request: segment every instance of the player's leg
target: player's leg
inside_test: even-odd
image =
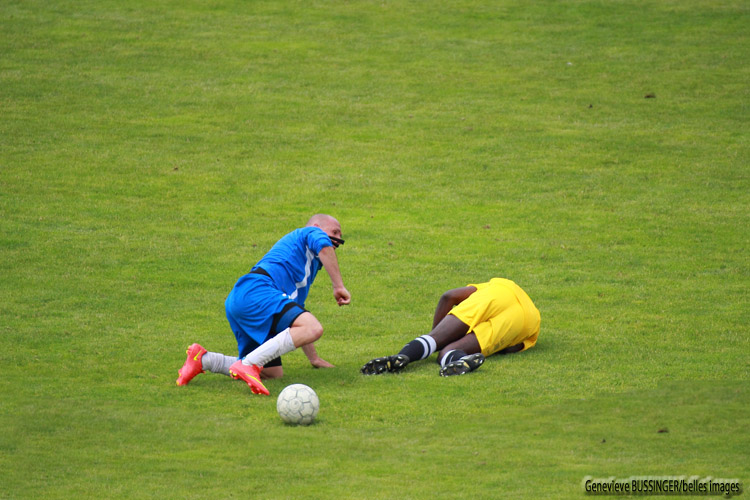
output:
[[[242,360],[249,353],[255,350],[261,345],[258,340],[264,341],[268,334],[268,326],[272,320],[246,315],[248,308],[246,303],[233,299],[234,290],[226,300],[226,315],[238,344],[239,359],[235,358],[228,369],[228,374],[233,378],[246,382],[254,394],[260,394],[269,395],[270,393],[260,381],[264,378],[262,374],[263,365],[245,365]],[[281,364],[279,359],[277,364],[279,368]]]
[[[289,331],[289,334],[293,342],[295,348],[316,342],[323,335],[323,327],[316,317],[312,313],[305,311],[298,315],[294,320]]]
[[[225,355],[221,353],[208,351],[199,344],[195,343],[188,348],[187,353],[187,358],[182,368],[178,371],[179,375],[177,381],[177,385],[181,386],[186,385],[197,375],[206,371],[230,376],[229,368],[237,361],[237,357]]]
[[[484,363],[485,359],[475,335],[476,334],[470,333],[465,338],[446,347],[438,355],[438,361],[441,366],[440,376],[461,375],[476,370]],[[524,347],[524,341],[515,345],[507,347],[494,354],[509,354],[520,352]]]
[[[292,313],[288,315],[284,313],[278,323],[277,328],[284,328],[275,335],[264,342],[257,348],[245,356],[242,362],[246,365],[253,365],[264,366],[270,361],[294,350],[298,347],[311,343],[319,339],[323,332],[323,327],[314,315],[305,311],[299,306],[295,304],[291,309]],[[288,327],[289,320],[287,316],[296,314]]]
[[[375,358],[369,361],[361,367],[360,372],[365,375],[375,375],[390,372],[397,372],[403,370],[410,361],[408,357],[402,354],[393,355]]]
[[[510,346],[499,351],[495,354],[510,354],[522,351],[524,348],[524,343],[523,341],[515,345],[511,346]]]
[[[399,371],[406,367],[410,362],[425,359],[441,348],[450,343],[458,340],[465,336],[470,327],[454,316],[448,313],[429,334],[420,336],[406,344],[396,355],[375,358],[364,365],[361,369],[362,373],[368,375]]]
[[[436,351],[442,349],[451,343],[459,341],[466,336],[469,326],[451,314],[447,314],[428,335],[424,335],[406,344],[399,353],[408,357],[410,361],[422,360],[428,357]]]
[[[203,355],[202,361],[203,369],[210,372],[230,376],[229,369],[233,363],[237,361],[237,357],[225,355],[221,353],[213,352],[210,351]]]
[[[254,393],[261,394],[268,394],[267,389],[260,383],[259,378],[277,378],[283,376],[283,371],[280,366],[276,367],[272,366],[273,361],[303,345],[317,340],[323,334],[323,329],[318,320],[314,316],[292,301],[288,301],[281,311],[273,317],[270,331],[278,332],[246,355],[232,367],[232,375],[247,381]]]
[[[521,309],[512,290],[502,284],[505,282],[493,280],[490,286],[484,287],[456,306],[450,313],[470,326],[471,333],[446,345],[437,358],[441,366],[441,376],[459,375],[473,371],[483,364],[485,357],[509,345],[508,341],[517,325],[516,309]]]
[[[446,347],[439,357],[441,367],[440,376],[459,375],[473,371],[483,364],[485,356],[497,353],[507,354],[520,351],[524,348],[522,332],[524,324],[524,313],[522,308],[510,291],[503,287],[498,287],[486,311],[492,312],[492,316],[487,315],[486,320],[474,326],[473,332],[462,339]]]
[[[292,301],[266,282],[265,277],[251,279],[236,287],[227,299],[227,312],[240,326],[243,333],[257,343],[252,350],[243,350],[240,344],[240,355],[242,359],[230,367],[230,374],[235,378],[240,378],[249,384],[254,393],[268,394],[267,390],[260,382],[261,378],[276,378],[283,375],[283,369],[273,366],[275,360],[296,348],[292,330],[295,326],[301,326],[300,330],[309,334],[309,329],[319,336],[323,331],[316,319],[317,329],[309,327],[309,322],[298,320],[298,316],[305,316],[306,311],[298,304]],[[238,346],[241,339],[238,335]],[[266,371],[262,376],[261,370]]]
[[[467,354],[481,353],[481,347],[477,339],[476,334],[472,332],[465,335],[459,339],[446,345],[438,354],[438,362],[441,362],[450,351],[458,351]]]
[[[469,325],[464,322],[452,314],[447,314],[429,334],[435,341],[437,348],[441,350],[452,343],[459,342],[463,340],[469,330]]]
[[[294,350],[300,346],[318,339],[322,334],[323,328],[315,317],[295,303],[289,301],[289,306],[274,317],[272,331],[280,328],[284,328],[234,364],[230,369],[232,376],[246,381],[254,393],[269,395],[268,391],[262,384],[259,379],[263,377],[261,370],[265,371],[266,378],[276,378],[283,375],[283,371],[280,366],[264,368],[272,361]]]
[[[268,379],[279,378],[283,377],[283,370],[282,361],[280,357],[267,361],[260,373],[262,380]],[[238,347],[239,357],[233,358],[232,364],[238,360],[243,358],[260,346],[261,345],[251,337],[245,334],[241,335],[238,335]]]
[[[484,362],[485,358],[481,351],[481,347],[474,333],[469,333],[460,339],[444,347],[438,355],[438,361],[441,367],[440,376],[459,375],[464,374],[475,370],[481,366]]]
[[[480,342],[477,337],[476,331],[485,324],[492,313],[493,305],[493,296],[490,289],[486,287],[472,294],[465,300],[455,306],[450,315],[467,325],[466,334],[459,337],[454,336],[444,338],[448,342],[443,342],[437,360],[441,367],[440,376],[459,375],[473,371],[480,367],[485,360]]]
[[[221,353],[208,351],[197,342],[187,348],[187,357],[182,368],[178,371],[179,375],[176,383],[179,386],[187,385],[195,376],[206,371],[222,374],[230,376],[229,369],[233,363],[237,361],[236,357],[228,356]],[[252,340],[244,334],[240,326],[234,319],[227,309],[227,318],[231,328],[238,340],[238,345],[247,340]]]
[[[179,386],[183,386],[186,385],[197,375],[204,372],[204,368],[202,363],[202,359],[208,351],[199,344],[195,343],[188,347],[186,352],[187,356],[183,366],[178,371],[179,376],[175,383]]]
[[[187,358],[182,368],[178,371],[179,375],[177,381],[177,385],[186,385],[197,375],[201,373],[208,372],[231,376],[230,369],[239,359],[233,356],[229,356],[221,353],[208,351],[198,344],[194,344],[188,348]],[[268,363],[263,368],[260,374],[262,379],[282,378],[283,374],[283,368],[281,365],[281,360],[278,358]]]

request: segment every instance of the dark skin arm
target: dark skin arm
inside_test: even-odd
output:
[[[443,320],[453,307],[466,299],[478,289],[472,286],[467,286],[446,291],[439,300],[435,313],[433,321],[433,329]]]

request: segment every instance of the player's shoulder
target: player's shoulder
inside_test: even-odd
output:
[[[310,227],[301,228],[302,233],[306,239],[311,242],[316,242],[317,245],[327,246],[332,244],[328,235],[324,230],[318,227],[312,226],[308,226]]]
[[[321,228],[313,226],[308,226],[296,229],[287,234],[282,240],[286,240],[287,243],[301,248],[308,247],[312,249],[317,254],[323,247],[332,245],[329,237]]]

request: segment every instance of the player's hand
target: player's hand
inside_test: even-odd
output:
[[[335,366],[330,363],[319,357],[316,358],[311,360],[310,359],[311,365],[315,368],[334,368]]]
[[[338,306],[348,305],[351,301],[351,295],[345,287],[341,286],[342,287],[336,287],[333,291],[334,297],[337,302]]]

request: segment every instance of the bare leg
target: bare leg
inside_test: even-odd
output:
[[[294,343],[294,347],[297,348],[317,341],[323,334],[323,327],[314,315],[308,312],[302,312],[294,321],[290,329],[290,334]]]
[[[442,349],[451,344],[460,340],[466,336],[469,326],[464,323],[453,315],[447,314],[430,333],[429,335],[434,338],[438,349]]]
[[[438,354],[437,360],[441,367],[440,372],[440,376],[462,375],[473,371],[480,367],[484,362],[485,358],[481,352],[481,347],[475,333],[471,332],[445,346]]]
[[[442,359],[445,354],[452,350],[458,350],[463,351],[467,354],[481,353],[481,348],[474,333],[468,333],[458,340],[447,345],[438,353],[438,360]]]
[[[457,341],[450,344],[442,349],[438,355],[438,360],[443,358],[444,354],[452,350],[461,350],[468,354],[479,353],[481,352],[481,347],[478,342],[474,333],[469,333]],[[496,353],[497,354],[509,354],[518,352],[522,350],[524,346],[523,342],[516,345],[508,347]]]
[[[428,335],[424,335],[413,340],[405,345],[398,354],[373,359],[364,365],[360,371],[366,375],[371,375],[399,371],[406,367],[410,362],[425,359],[438,349],[442,349],[447,345],[466,339],[469,327],[453,315],[449,314],[442,318]],[[471,335],[476,343],[475,336]]]
[[[311,343],[320,338],[323,332],[323,328],[317,319],[310,312],[304,312],[295,319],[291,327],[279,333],[265,342],[245,356],[243,360],[243,364],[249,366],[255,365],[263,367],[266,362],[290,352],[297,348]],[[273,379],[273,371],[266,374]]]
[[[509,354],[518,352],[522,350],[524,346],[523,342],[520,343],[506,348],[498,352],[498,354]]]
[[[418,337],[405,345],[398,354],[372,359],[361,368],[362,373],[368,375],[399,371],[411,362],[427,358],[437,350],[441,350],[447,345],[457,341],[464,337],[470,327],[449,313],[453,306],[463,301],[478,289],[474,287],[464,287],[458,289],[450,290],[442,295],[438,303],[433,320],[433,328],[429,334]]]

